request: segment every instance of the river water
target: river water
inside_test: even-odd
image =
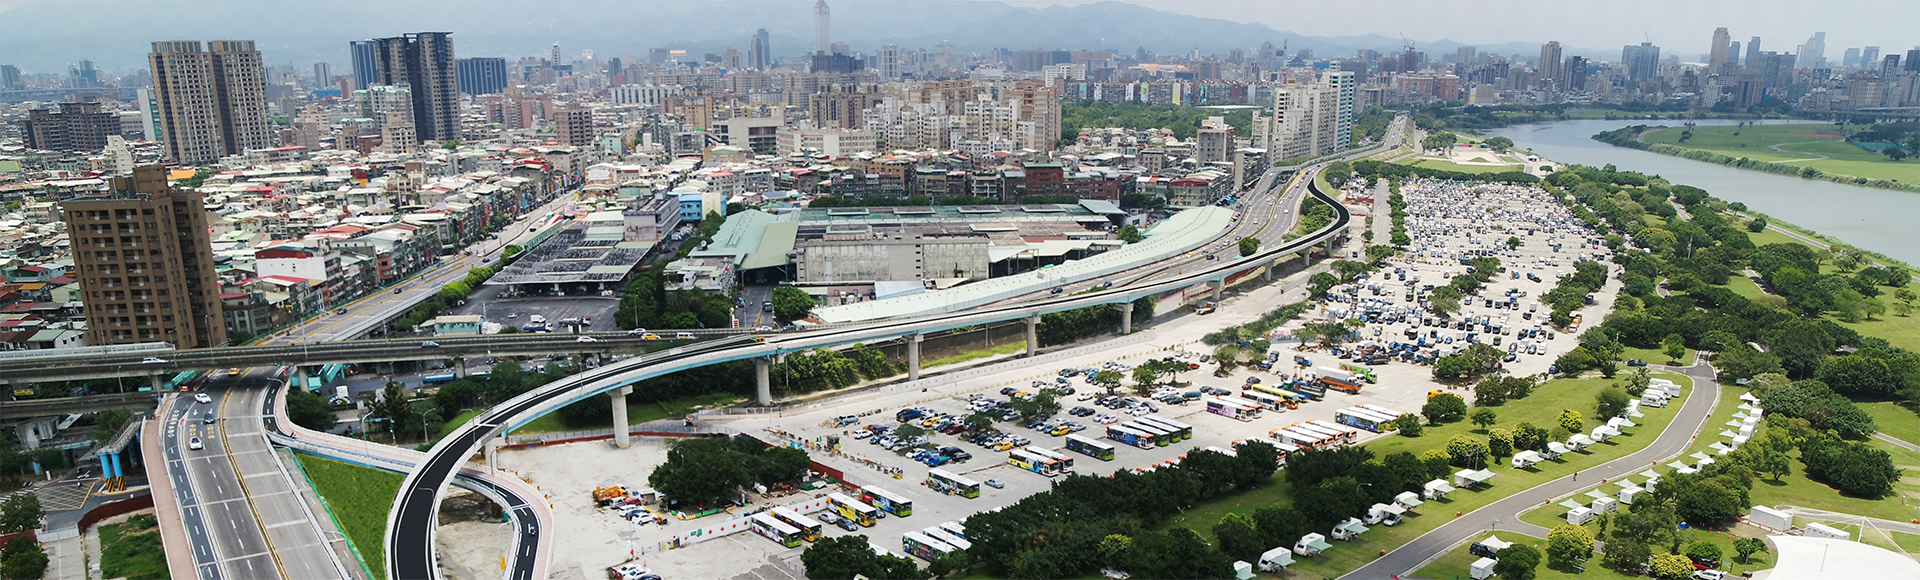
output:
[[[1678,126],[1682,121],[1642,121],[1575,120],[1510,127],[1489,132],[1489,136],[1503,136],[1549,160],[1599,167],[1611,163],[1620,169],[1659,175],[1674,183],[1696,186],[1723,200],[1742,202],[1753,209],[1806,228],[1912,264],[1920,264],[1920,194],[1846,185],[1734,168],[1605,144],[1591,139],[1593,134],[1638,124]],[[1700,126],[1734,124],[1738,121],[1698,121]]]

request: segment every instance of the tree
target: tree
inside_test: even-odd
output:
[[[1469,417],[1470,421],[1484,431],[1491,425],[1497,422],[1497,413],[1493,409],[1483,408],[1476,408],[1470,413]]]
[[[1672,361],[1680,361],[1685,356],[1687,349],[1681,336],[1677,334],[1671,334],[1663,342],[1663,353]]]
[[[1401,435],[1409,437],[1420,437],[1423,433],[1424,428],[1420,422],[1419,418],[1412,414],[1401,414],[1392,421],[1392,425]]]
[[[1594,537],[1592,531],[1584,526],[1572,525],[1560,525],[1548,533],[1548,545],[1546,551],[1548,567],[1560,570],[1571,570],[1573,566],[1582,563],[1592,556]]]
[[[1767,228],[1768,222],[1763,218],[1757,218],[1748,222],[1746,226],[1749,232],[1756,233],[1762,232]]]
[[[978,411],[970,414],[963,419],[963,423],[967,430],[973,432],[983,431],[991,427],[1000,417],[999,415],[990,413],[985,411]]]
[[[1483,144],[1496,152],[1504,152],[1514,146],[1514,142],[1510,138],[1504,137],[1494,137],[1484,140]]]
[[[1497,576],[1506,580],[1531,580],[1535,578],[1541,555],[1538,550],[1530,546],[1517,543],[1499,551],[1496,555],[1498,560],[1493,570]]]
[[[1219,544],[1220,551],[1238,560],[1255,561],[1262,552],[1271,547],[1262,543],[1254,522],[1250,517],[1235,513],[1229,513],[1213,526],[1212,531]]]
[[[41,545],[33,537],[19,536],[7,543],[4,549],[0,549],[0,576],[12,580],[36,580],[43,578],[49,559]]]
[[[1388,245],[1370,245],[1365,248],[1365,252],[1370,262],[1376,262],[1383,260],[1396,254],[1398,250],[1392,246]]]
[[[287,412],[292,422],[303,428],[324,432],[332,429],[338,421],[326,399],[319,395],[301,388],[290,388],[287,394],[286,403]]]
[[[414,424],[420,417],[414,414],[410,397],[405,393],[403,385],[394,381],[389,381],[369,406],[368,419],[387,423],[390,431],[395,437],[417,431]]]
[[[1505,429],[1493,429],[1489,432],[1488,447],[1491,454],[1495,458],[1512,456],[1514,452],[1514,438],[1513,433]]]
[[[16,493],[0,503],[0,534],[10,534],[39,528],[45,514],[36,494],[27,493]]]
[[[714,505],[732,496],[735,491],[749,482],[749,472],[739,457],[730,450],[728,440],[711,438],[681,440],[669,450],[668,458],[650,473],[648,480],[650,486],[668,497],[695,505]]]
[[[1733,543],[1733,546],[1738,555],[1739,559],[1742,563],[1749,563],[1752,554],[1768,551],[1764,540],[1757,538],[1736,538]]]
[[[1606,542],[1604,563],[1609,567],[1628,574],[1637,574],[1646,567],[1651,555],[1651,551],[1647,544],[1636,537],[1617,537]]]
[[[1312,275],[1308,280],[1308,286],[1309,294],[1315,299],[1323,299],[1331,288],[1339,283],[1339,279],[1332,274],[1325,272],[1319,272]]]
[[[1544,448],[1551,434],[1545,429],[1538,427],[1528,422],[1521,422],[1514,427],[1514,447],[1519,450],[1539,450]]]
[[[1434,365],[1433,375],[1436,379],[1447,381],[1455,380],[1472,374],[1479,368],[1473,361],[1464,356],[1456,355],[1439,358]]]
[[[770,300],[773,305],[774,313],[777,319],[788,321],[796,320],[807,316],[815,305],[814,298],[803,290],[792,286],[781,286],[773,290]]]
[[[1248,236],[1239,240],[1238,245],[1239,255],[1243,257],[1251,256],[1258,252],[1260,241],[1257,237]]]
[[[1458,290],[1450,286],[1441,286],[1433,291],[1429,297],[1432,308],[1444,316],[1448,316],[1459,311],[1461,295]]]
[[[1118,387],[1125,376],[1118,371],[1108,369],[1097,372],[1089,379],[1092,384],[1100,386],[1109,390],[1110,392]]]
[[[869,544],[867,536],[859,534],[835,537],[825,537],[807,546],[800,557],[809,577],[828,578],[852,578],[862,575],[872,576],[876,567],[876,556]]]
[[[1677,554],[1661,554],[1651,558],[1650,567],[1654,577],[1670,580],[1681,580],[1689,577],[1695,569],[1691,560],[1685,556]]]
[[[894,430],[892,434],[898,438],[903,439],[909,439],[920,436],[925,435],[927,430],[914,423],[909,422],[902,424]]]
[[[944,578],[950,575],[967,571],[971,568],[971,559],[964,552],[954,551],[931,562],[927,569],[927,573],[939,578]]]
[[[1429,423],[1434,424],[1457,419],[1466,413],[1467,407],[1464,401],[1459,396],[1448,393],[1444,393],[1433,396],[1429,396],[1420,413],[1426,417]]]
[[[1748,378],[1770,373],[1782,373],[1783,369],[1780,359],[1774,353],[1757,351],[1743,343],[1734,345],[1731,349],[1717,353],[1712,363],[1729,379]]]
[[[1118,233],[1118,238],[1122,241],[1128,244],[1138,243],[1144,239],[1138,228],[1135,225],[1129,224],[1121,227]]]
[[[1471,468],[1483,468],[1491,453],[1486,443],[1466,435],[1455,435],[1448,442],[1446,450],[1452,465]]]
[[[1259,538],[1259,544],[1268,548],[1284,545],[1290,545],[1305,534],[1311,532],[1310,523],[1298,510],[1288,506],[1268,506],[1257,509],[1252,516],[1255,530]]]
[[[1476,399],[1474,403],[1475,407],[1490,407],[1503,405],[1507,395],[1507,389],[1500,377],[1489,377],[1475,384],[1474,390]],[[1490,413],[1494,412],[1490,409],[1484,409]]]
[[[1583,432],[1584,428],[1584,421],[1581,413],[1570,409],[1565,409],[1559,416],[1557,422],[1559,426],[1570,434]]]
[[[1623,414],[1631,399],[1626,391],[1616,385],[1604,388],[1596,396],[1596,418],[1603,419],[1616,417]]]
[[[1722,550],[1712,542],[1703,540],[1690,543],[1686,546],[1684,554],[1696,561],[1719,562],[1723,555]]]

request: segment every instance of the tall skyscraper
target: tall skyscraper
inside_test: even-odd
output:
[[[1458,70],[1463,70],[1467,67],[1475,64],[1477,58],[1476,47],[1470,46],[1461,46],[1456,49],[1456,63],[1462,67]]]
[[[1550,41],[1542,45],[1538,63],[1538,77],[1542,83],[1553,82],[1562,77],[1561,69],[1562,65],[1562,48],[1559,41]]]
[[[456,59],[459,92],[470,95],[495,94],[501,93],[507,85],[507,74],[506,59],[498,57],[476,57]]]
[[[769,35],[766,29],[762,28],[757,30],[750,40],[748,59],[748,68],[764,71],[772,68],[772,61],[770,55]]]
[[[210,235],[201,193],[172,189],[161,165],[135,167],[130,175],[111,177],[109,193],[63,202],[61,208],[74,249],[74,275],[78,277],[87,316],[89,345],[103,345],[169,341],[179,348],[207,348],[226,344],[226,333],[210,246]]]
[[[1570,90],[1581,91],[1587,88],[1586,80],[1588,67],[1587,59],[1579,56],[1568,56],[1563,65],[1563,71],[1564,79],[1560,80],[1562,86]]]
[[[898,45],[888,44],[880,47],[879,56],[879,67],[882,78],[889,81],[899,80],[902,76],[899,55]]]
[[[379,59],[376,41],[350,41],[350,54],[354,78],[354,89],[359,90],[364,90],[371,84],[378,84],[374,81],[379,77]]]
[[[1882,60],[1883,63],[1879,72],[1883,78],[1892,77],[1901,71],[1901,55],[1897,53],[1886,55]]]
[[[1916,48],[1906,53],[1903,68],[1904,72],[1920,72],[1920,48]]]
[[[1713,33],[1710,48],[1707,70],[1712,73],[1721,73],[1727,65],[1731,41],[1730,34],[1726,27],[1718,27]]]
[[[1845,67],[1857,65],[1861,55],[1860,48],[1849,48],[1844,51],[1841,66]]]
[[[1641,81],[1651,79],[1659,74],[1660,48],[1644,41],[1641,45],[1628,45],[1624,47],[1621,62],[1628,66],[1628,78],[1632,81]]]
[[[1805,44],[1801,45],[1798,56],[1798,61],[1809,68],[1826,68],[1827,64],[1824,56],[1825,44],[1825,32],[1815,32]]]
[[[0,65],[0,90],[22,89],[25,88],[21,76],[20,70],[14,65]]]
[[[558,41],[551,46],[550,63],[553,66],[558,67],[566,64],[563,59],[561,51],[561,45]]]
[[[319,89],[326,89],[331,84],[332,76],[330,64],[325,62],[315,62],[313,65],[315,83],[312,88]]]
[[[1355,102],[1357,86],[1356,73],[1349,71],[1334,71],[1326,74],[1322,82],[1334,90],[1334,100],[1332,104],[1336,107],[1334,140],[1332,146],[1334,151],[1345,150],[1351,146],[1351,135],[1356,102]]]
[[[432,142],[459,139],[459,106],[456,63],[452,41],[448,32],[408,33],[401,37],[375,39],[379,66],[378,82],[372,84],[408,86],[412,93],[414,122],[420,142]]]
[[[1732,41],[1728,53],[1728,64],[1730,69],[1732,65],[1738,65],[1742,62],[1740,58],[1742,54],[1742,43],[1737,41]]]
[[[1881,57],[1879,46],[1867,46],[1862,49],[1858,64],[1862,69],[1871,72],[1877,72]]]
[[[814,22],[815,42],[814,50],[816,54],[830,54],[831,45],[830,20],[830,12],[825,0],[817,0],[814,10],[815,24]]]
[[[1754,66],[1755,60],[1759,55],[1761,51],[1761,38],[1758,36],[1752,36],[1745,46],[1745,56],[1742,60],[1743,65],[1749,67]]]
[[[223,156],[241,154],[248,150],[270,147],[272,126],[266,111],[266,88],[262,60],[252,41],[209,41],[204,51],[200,41],[153,42],[149,60],[160,113],[159,123],[164,130],[169,156],[181,164],[202,164],[216,162]]]

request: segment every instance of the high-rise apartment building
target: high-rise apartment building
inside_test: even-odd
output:
[[[1825,47],[1825,32],[1815,32],[1806,43],[1800,46],[1797,61],[1808,68],[1827,68],[1827,63],[1824,55]]]
[[[497,94],[503,92],[507,84],[507,74],[506,59],[498,57],[457,58],[457,75],[459,92],[470,95]]]
[[[1903,70],[1906,72],[1920,72],[1920,48],[1916,48],[1907,52],[1905,56],[1904,66]]]
[[[1727,65],[1731,41],[1730,33],[1726,27],[1718,27],[1713,33],[1710,48],[1707,70],[1711,73],[1721,73]]]
[[[1741,62],[1745,66],[1752,67],[1755,59],[1761,53],[1761,38],[1758,36],[1752,36],[1745,46],[1744,57]]]
[[[1882,60],[1883,63],[1880,71],[1881,77],[1890,77],[1894,76],[1901,71],[1901,54],[1887,54]]]
[[[0,90],[25,89],[20,70],[14,65],[0,65]]]
[[[880,47],[878,59],[878,65],[882,79],[889,81],[898,81],[902,75],[898,45],[888,44]]]
[[[830,54],[831,46],[831,36],[830,29],[831,25],[830,12],[825,0],[818,0],[813,10],[815,20],[814,24],[815,40],[814,50],[815,54]]]
[[[120,121],[117,114],[103,111],[100,102],[71,102],[59,104],[58,109],[50,107],[30,110],[21,130],[28,148],[45,150],[85,152],[100,151],[107,145],[108,137],[120,134]]]
[[[1335,115],[1335,132],[1332,146],[1335,151],[1350,148],[1352,139],[1351,135],[1356,105],[1357,75],[1353,71],[1336,71],[1326,73],[1322,81],[1334,89],[1335,95],[1334,105],[1337,109]]]
[[[457,76],[451,33],[441,32],[408,33],[401,37],[375,39],[379,71],[377,84],[410,87],[413,101],[413,119],[420,141],[427,142],[459,139],[459,104]]]
[[[1732,41],[1728,53],[1728,68],[1731,70],[1733,66],[1741,63],[1740,57],[1742,53],[1742,43],[1737,41]]]
[[[325,62],[314,62],[313,67],[315,82],[312,86],[316,89],[325,89],[332,83],[332,74],[330,64]]]
[[[757,30],[750,40],[748,55],[748,68],[764,71],[772,68],[772,60],[770,56],[769,33],[763,28]]]
[[[1569,90],[1578,91],[1586,90],[1587,86],[1586,80],[1588,75],[1588,61],[1584,57],[1576,56],[1568,56],[1562,67],[1564,77],[1559,84]]]
[[[1195,138],[1194,159],[1201,164],[1230,161],[1228,153],[1232,146],[1233,128],[1221,117],[1210,117],[1204,121]]]
[[[1871,72],[1877,72],[1881,57],[1879,46],[1867,46],[1862,49],[1859,59],[1858,66],[1862,69]]]
[[[1034,80],[1016,81],[1011,91],[1002,91],[1002,98],[1016,107],[1016,118],[1021,125],[1021,130],[1015,141],[1026,140],[1021,146],[1043,152],[1053,151],[1061,135],[1062,111],[1059,95],[1052,84]],[[1031,133],[1027,132],[1028,123],[1031,127]]]
[[[86,312],[90,345],[105,345],[165,341],[179,348],[204,348],[225,345],[226,336],[202,194],[170,188],[163,166],[136,167],[130,175],[111,178],[109,193],[62,202],[61,209],[65,219]]]
[[[1562,65],[1562,47],[1558,41],[1550,41],[1542,45],[1537,68],[1539,78],[1541,83],[1551,82],[1562,77],[1561,69]]]
[[[376,41],[350,41],[350,56],[354,78],[354,86],[356,90],[365,89],[371,84],[378,84],[379,68],[378,45]]]
[[[1456,63],[1461,67],[1456,70],[1464,71],[1466,67],[1476,64],[1477,60],[1476,47],[1470,46],[1461,46],[1456,49]]]
[[[574,105],[561,108],[556,112],[554,120],[556,132],[556,139],[561,145],[577,147],[588,147],[594,144],[593,118],[591,110],[581,106]]]
[[[200,41],[169,41],[153,43],[149,62],[168,153],[173,160],[185,164],[214,163],[224,156],[272,146],[272,126],[266,111],[266,88],[262,60],[252,41],[225,40],[208,42],[204,51]]]
[[[1271,159],[1285,159],[1304,156],[1317,156],[1335,152],[1340,119],[1340,91],[1329,78],[1318,83],[1307,85],[1289,85],[1275,89],[1272,115],[1256,113],[1253,119],[1253,135],[1256,146],[1265,146]]]

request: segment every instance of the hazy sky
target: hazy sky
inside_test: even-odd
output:
[[[1883,54],[1896,49],[1903,52],[1920,44],[1920,2],[1861,0],[1525,0],[1359,0],[1325,1],[1173,0],[1127,0],[1133,4],[1190,15],[1259,23],[1309,36],[1339,36],[1377,34],[1432,41],[1446,39],[1469,43],[1540,42],[1559,39],[1563,45],[1604,50],[1649,39],[1668,53],[1690,59],[1707,50],[1714,28],[1727,26],[1734,40],[1745,43],[1752,36],[1763,37],[1762,50],[1792,51],[1817,31],[1827,32],[1827,58],[1837,60],[1848,47],[1881,46]],[[1010,0],[1019,6],[1074,5],[1092,0]]]

